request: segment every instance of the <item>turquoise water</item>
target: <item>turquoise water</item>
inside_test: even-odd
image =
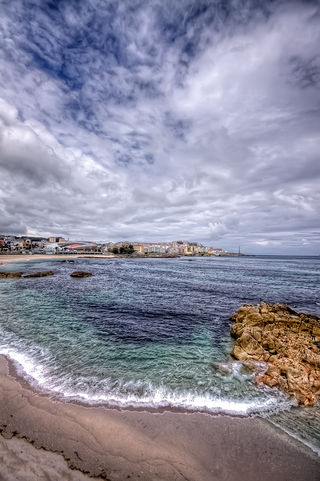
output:
[[[292,407],[295,403],[279,390],[255,386],[251,374],[238,362],[231,359],[230,316],[242,303],[256,303],[263,299],[270,302],[284,302],[301,311],[320,313],[319,292],[319,258],[181,258],[173,259],[80,259],[73,263],[63,263],[58,260],[9,265],[1,269],[31,271],[50,268],[56,272],[54,276],[45,278],[0,280],[0,352],[9,356],[16,362],[19,370],[31,383],[64,399],[77,400],[87,403],[126,407],[173,408],[240,415],[260,414],[266,416],[278,416]],[[69,276],[73,270],[88,270],[94,274],[92,278],[74,279]]]

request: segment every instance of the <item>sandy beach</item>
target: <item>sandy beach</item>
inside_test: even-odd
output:
[[[81,480],[85,478],[78,470],[89,475],[113,481],[127,479],[143,481],[161,480],[166,481],[209,481],[238,480],[257,481],[257,472],[261,481],[317,480],[320,466],[319,458],[297,441],[271,426],[267,421],[256,418],[234,418],[226,416],[211,416],[199,413],[188,414],[171,412],[157,413],[109,409],[102,407],[87,407],[71,403],[64,403],[33,390],[23,381],[13,376],[8,361],[2,356],[0,360],[0,421],[2,436],[0,445],[1,461],[0,480],[21,479],[31,481],[44,479],[43,470],[50,474],[46,479],[60,479]],[[20,468],[23,462],[24,468],[22,476]]]
[[[0,472],[0,479],[7,481],[30,481],[34,480],[67,481],[87,481],[91,479],[90,477],[77,470],[71,470],[64,458],[60,455],[43,450],[34,448],[32,444],[23,439],[13,438],[7,439],[3,436],[0,436],[0,461],[1,465]]]
[[[31,255],[21,254],[22,255],[16,254],[10,255],[0,255],[0,266],[9,263],[31,261],[44,259],[43,260],[55,259],[57,260],[61,259],[80,258],[113,258],[116,257],[112,254],[85,254],[81,255],[77,254],[69,254],[65,255],[61,254],[35,254]]]

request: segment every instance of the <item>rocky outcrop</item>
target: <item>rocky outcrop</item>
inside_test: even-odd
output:
[[[54,272],[52,271],[41,271],[39,272],[35,272],[28,274],[23,275],[23,278],[34,278],[50,276],[54,274]]]
[[[72,277],[77,278],[91,277],[93,274],[89,272],[81,271],[76,271],[69,275]]]
[[[21,272],[0,272],[0,279],[3,278],[19,278],[21,277],[23,273]]]
[[[320,398],[320,323],[318,318],[309,314],[297,313],[287,306],[282,304],[268,304],[263,302],[259,305],[244,305],[230,318],[234,322],[231,332],[232,336],[236,339],[232,354],[237,359],[241,361],[262,361],[266,363],[266,371],[261,375],[255,377],[256,382],[279,388],[295,397],[299,404],[314,405]]]

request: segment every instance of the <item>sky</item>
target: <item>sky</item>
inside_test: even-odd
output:
[[[256,254],[320,254],[320,5],[318,1],[218,0],[59,0],[0,0],[0,233],[22,235],[61,235],[71,239],[100,240],[165,241],[185,239],[216,247]]]

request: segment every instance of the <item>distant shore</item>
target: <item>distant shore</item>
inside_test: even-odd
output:
[[[85,255],[77,254],[35,254],[31,255],[23,254],[16,254],[0,255],[0,266],[7,263],[31,261],[44,259],[43,260],[55,259],[57,260],[61,259],[80,258],[86,258],[90,257],[95,258],[114,258],[115,256],[111,254],[90,254]]]
[[[130,479],[136,481],[223,481],[256,481],[258,476],[260,481],[306,481],[317,481],[320,467],[320,460],[301,444],[270,425],[267,421],[256,418],[233,418],[226,416],[211,416],[199,413],[188,414],[171,412],[157,413],[109,409],[102,407],[88,407],[56,400],[36,392],[26,383],[13,376],[14,371],[5,357],[0,355],[0,426],[2,435],[0,447],[5,452],[2,470],[12,474],[17,467],[17,456],[8,456],[22,447],[20,437],[34,444],[24,451],[24,468],[28,473],[29,463],[50,463],[50,469],[66,470],[65,460],[71,469],[77,469],[92,476],[100,476],[111,481]],[[46,451],[58,452],[60,456],[54,463]],[[28,480],[44,479],[35,476],[32,469]],[[75,471],[70,471],[70,477],[64,479],[86,479],[83,477],[72,477]]]
[[[155,258],[165,258],[172,259],[182,257],[178,255],[156,254],[142,255],[136,254],[138,255],[116,255],[111,253],[105,254],[77,254],[35,254],[31,255],[25,254],[14,254],[0,255],[0,266],[7,263],[18,262],[22,262],[36,260],[62,259],[79,258],[103,258],[107,259],[126,258],[142,259]],[[192,255],[184,256],[191,259],[195,258],[212,257],[214,258],[219,257],[236,257],[239,255],[233,254],[228,255],[220,256],[208,256]]]

